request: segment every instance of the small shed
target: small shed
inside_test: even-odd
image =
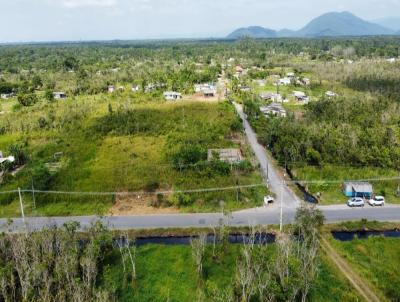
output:
[[[345,182],[343,185],[343,193],[348,197],[362,197],[371,198],[373,194],[373,187],[370,183],[366,182]]]
[[[217,155],[220,161],[221,161],[232,164],[236,164],[241,162],[242,161],[242,157],[240,149],[209,149],[208,152],[208,161],[209,161],[213,160],[215,155]]]
[[[53,93],[54,99],[66,99],[67,97],[66,93],[64,92],[55,92]]]
[[[182,98],[182,97],[181,93],[176,92],[172,91],[166,91],[168,92],[164,92],[164,99],[167,100],[178,100]]]

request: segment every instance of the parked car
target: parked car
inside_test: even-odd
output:
[[[365,203],[363,199],[359,197],[355,197],[350,199],[349,199],[347,203],[349,207],[364,207],[365,205]]]
[[[270,203],[274,203],[274,198],[271,196],[265,196],[264,199],[264,206],[267,207]]]
[[[377,196],[373,198],[368,201],[368,203],[372,206],[384,206],[385,204],[385,198],[382,196]]]

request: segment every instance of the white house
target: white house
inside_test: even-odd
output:
[[[293,95],[297,101],[302,102],[308,102],[309,99],[305,93],[300,91],[293,91]]]
[[[1,99],[7,99],[11,98],[15,96],[15,93],[4,93],[6,94],[1,94]]]
[[[265,93],[261,93],[260,95],[261,99],[266,100],[271,100],[275,102],[282,102],[282,96],[280,94],[272,92],[267,92]]]
[[[11,162],[11,163],[15,161],[15,158],[12,156],[4,157],[2,151],[0,151],[0,164],[3,164],[5,162]]]
[[[286,78],[282,78],[277,81],[274,85],[276,86],[277,85],[281,85],[286,86],[291,84],[292,83],[292,79],[288,77],[284,77]]]
[[[111,85],[109,86],[108,87],[108,92],[111,93],[115,92],[115,86]]]
[[[171,100],[177,100],[182,99],[182,97],[181,93],[170,91],[166,91],[168,92],[164,92],[164,99],[168,101]]]
[[[271,115],[279,117],[286,117],[287,115],[286,111],[280,103],[272,103],[269,105],[260,107],[260,111],[267,117]]]
[[[337,94],[331,91],[327,91],[325,94],[328,98],[332,98],[338,96]]]
[[[138,85],[133,85],[131,90],[133,91],[131,92],[136,92],[140,91],[140,86]]]
[[[66,99],[67,97],[66,93],[64,92],[54,92],[53,95],[54,99]]]

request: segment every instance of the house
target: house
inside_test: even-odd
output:
[[[292,83],[292,79],[288,77],[284,77],[286,78],[282,78],[278,80],[274,83],[275,86],[280,85],[286,86],[291,84]]]
[[[272,100],[274,102],[282,102],[282,96],[280,94],[272,92],[267,92],[265,93],[261,93],[260,95],[261,99],[266,100]]]
[[[194,89],[196,93],[203,93],[204,97],[214,97],[216,94],[216,88],[214,84],[195,84],[195,85]]]
[[[2,164],[6,162],[10,162],[11,163],[15,161],[15,158],[12,156],[4,157],[2,151],[0,151],[0,164]]]
[[[170,91],[166,91],[168,92],[164,92],[164,99],[168,101],[171,100],[178,100],[182,98],[182,97],[181,93]]]
[[[272,103],[269,105],[260,107],[260,111],[267,117],[271,115],[279,117],[286,117],[287,115],[286,111],[280,103]]]
[[[54,99],[59,99],[57,100],[62,99],[66,99],[67,97],[66,93],[64,92],[54,92],[53,95]]]
[[[337,94],[331,91],[327,91],[325,94],[328,98],[332,98],[338,96]]]
[[[120,86],[119,85],[118,90],[122,92],[123,91],[125,91],[125,87],[124,86]]]
[[[253,82],[257,84],[258,84],[258,86],[262,87],[266,86],[266,80],[254,80]]]
[[[15,96],[15,93],[11,92],[13,93],[9,93],[1,94],[1,99],[9,99]]]
[[[390,63],[395,63],[396,62],[396,58],[392,58],[385,60]]]
[[[207,88],[209,89],[204,89],[203,92],[204,97],[214,97],[216,94],[216,90],[211,88]]]
[[[133,85],[131,89],[133,91],[131,92],[136,92],[140,91],[140,86],[138,85]]]
[[[115,92],[115,86],[111,85],[109,86],[108,87],[108,92],[111,93]]]
[[[343,193],[348,197],[360,197],[371,198],[373,194],[373,187],[370,183],[366,182],[345,182],[343,185]]]
[[[291,72],[289,73],[287,73],[287,77],[292,79],[295,78],[295,73]]]
[[[298,102],[308,102],[309,99],[304,92],[298,91],[293,91],[293,95]]]
[[[307,86],[311,85],[311,80],[308,78],[303,78],[299,80],[298,79],[298,83],[301,85]]]
[[[247,86],[239,86],[240,90],[240,91],[245,92],[251,92],[251,87]]]
[[[227,163],[234,164],[240,163],[242,161],[242,157],[240,149],[209,149],[208,152],[208,161],[212,161],[214,158],[214,156],[217,156],[219,160]]]

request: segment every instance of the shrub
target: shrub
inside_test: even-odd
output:
[[[30,106],[34,105],[37,101],[38,100],[36,94],[32,93],[20,93],[17,98],[20,105],[21,104],[23,106]]]

